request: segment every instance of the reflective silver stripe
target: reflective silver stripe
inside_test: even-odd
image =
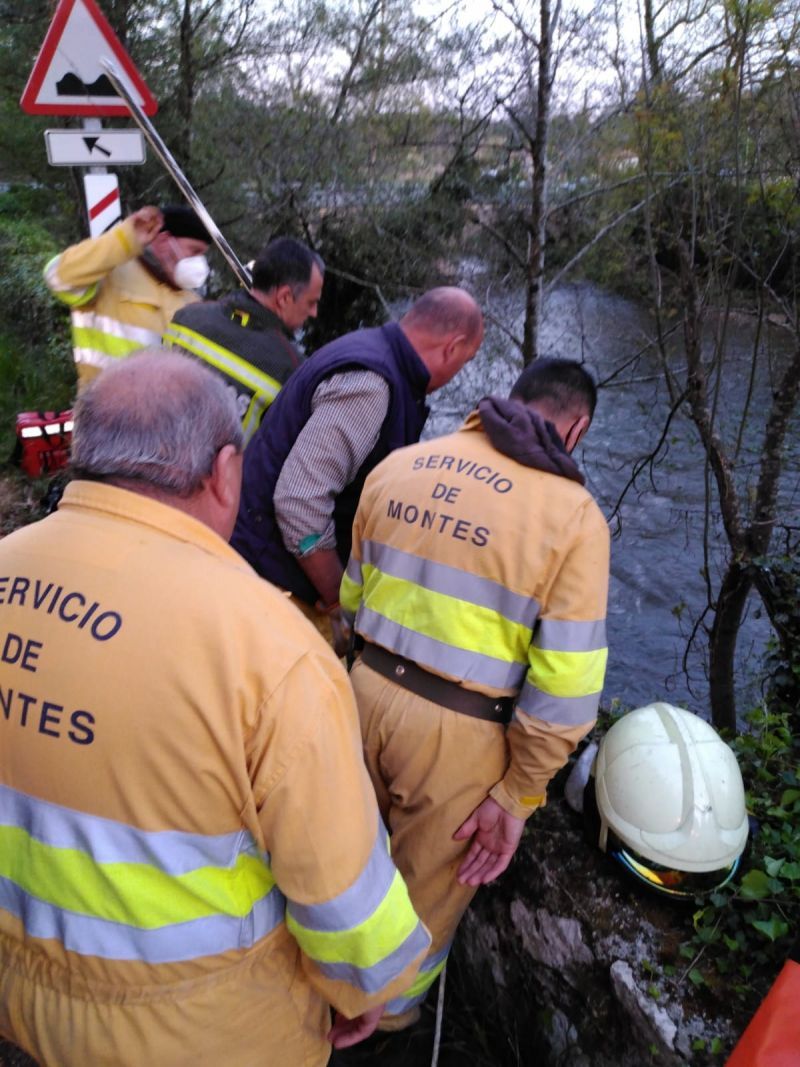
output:
[[[115,356],[93,349],[83,348],[73,348],[73,355],[76,363],[81,363],[102,368],[114,365],[118,359],[125,358],[125,355]]]
[[[533,643],[534,647],[545,650],[572,652],[585,652],[605,649],[607,645],[605,620],[591,621],[572,621],[549,619],[542,619],[536,630]]]
[[[141,961],[152,964],[184,961],[250,948],[266,936],[284,920],[285,900],[277,888],[255,903],[249,914],[243,917],[217,915],[153,929],[144,929],[68,911],[34,897],[6,878],[0,877],[0,906],[22,921],[27,935],[35,938],[59,940],[68,950],[78,954],[118,960]]]
[[[165,340],[184,348],[229,374],[231,378],[274,400],[281,388],[280,384],[264,373],[259,372],[254,366],[223,347],[208,342],[195,332],[183,333],[179,324],[172,322],[164,336]]]
[[[402,996],[390,1000],[386,1005],[385,1010],[387,1014],[400,1014],[422,1002],[425,998],[435,979],[434,975],[429,982],[425,982],[423,990],[417,994]],[[424,982],[425,976],[445,961],[453,943],[449,942],[445,947],[424,960],[420,968],[417,978],[413,984],[411,989]]]
[[[166,874],[175,876],[203,867],[227,868],[233,866],[242,854],[256,855],[269,866],[269,855],[259,850],[251,834],[243,829],[220,835],[206,835],[172,831],[145,831],[105,818],[80,812],[35,798],[6,786],[0,786],[0,824],[21,828],[33,838],[49,846],[85,852],[97,863],[139,863],[157,867]]]
[[[161,345],[161,334],[157,331],[132,325],[107,315],[100,315],[92,311],[81,311],[77,310],[72,312],[72,326],[89,329],[93,329],[113,337],[135,342],[142,347]]]
[[[600,692],[579,697],[561,697],[553,696],[537,689],[526,681],[517,701],[517,707],[526,714],[557,725],[574,726],[591,723],[596,718],[600,697]]]
[[[431,561],[374,541],[367,540],[362,543],[362,563],[374,565],[385,574],[412,582],[426,589],[493,610],[510,620],[532,629],[540,609],[536,601],[523,595],[512,592],[496,581],[469,573],[456,567]]]
[[[332,932],[349,930],[363,922],[371,916],[388,892],[396,872],[389,855],[388,834],[379,818],[376,840],[364,869],[353,884],[333,899],[320,904],[303,905],[288,901],[286,910],[298,924],[309,930]]]
[[[350,556],[345,572],[350,580],[359,586],[363,585],[362,564],[360,561],[352,556]]]
[[[362,604],[357,613],[355,627],[364,637],[437,673],[442,672],[460,680],[496,689],[519,689],[527,670],[527,663],[505,661],[483,654],[458,648],[409,629],[373,611]]]
[[[377,992],[401,973],[429,945],[429,937],[421,923],[418,923],[412,932],[399,948],[379,962],[368,968],[360,968],[352,964],[344,963],[323,963],[314,961],[322,974],[331,979],[345,981],[367,993]]]

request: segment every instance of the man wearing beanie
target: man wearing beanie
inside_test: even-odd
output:
[[[179,308],[198,299],[196,291],[202,287],[209,271],[205,255],[211,239],[195,212],[185,206],[144,206],[101,236],[79,242],[51,260],[44,269],[45,282],[56,297],[71,309],[73,344],[79,389],[105,368],[143,347],[159,345],[166,326]]]

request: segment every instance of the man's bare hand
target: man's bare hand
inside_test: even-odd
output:
[[[152,206],[144,206],[130,216],[133,223],[135,234],[143,248],[150,244],[161,230],[163,225],[163,215],[159,208]]]
[[[341,658],[347,655],[350,643],[351,629],[343,617],[340,609],[337,609],[330,613],[330,620],[333,638],[333,645],[336,655]]]
[[[385,1005],[381,1005],[361,1014],[353,1019],[349,1019],[337,1011],[333,1025],[327,1036],[333,1047],[339,1049],[349,1047],[363,1041],[374,1032],[384,1010]]]
[[[473,839],[466,856],[461,864],[457,873],[458,881],[462,884],[476,886],[490,882],[506,870],[517,848],[526,822],[508,813],[492,797],[488,797],[469,816],[453,836],[455,840]]]

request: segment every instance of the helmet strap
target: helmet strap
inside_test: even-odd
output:
[[[607,852],[608,834],[608,826],[604,819],[601,819],[600,832],[598,844],[600,849],[604,852]]]

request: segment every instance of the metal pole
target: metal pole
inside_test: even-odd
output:
[[[203,222],[213,241],[243,286],[248,290],[253,283],[250,274],[235,254],[179,166],[150,121],[138,105],[120,79],[118,70],[110,59],[103,57],[99,61],[120,97],[125,101],[134,119],[154,151],[193,209]]]

